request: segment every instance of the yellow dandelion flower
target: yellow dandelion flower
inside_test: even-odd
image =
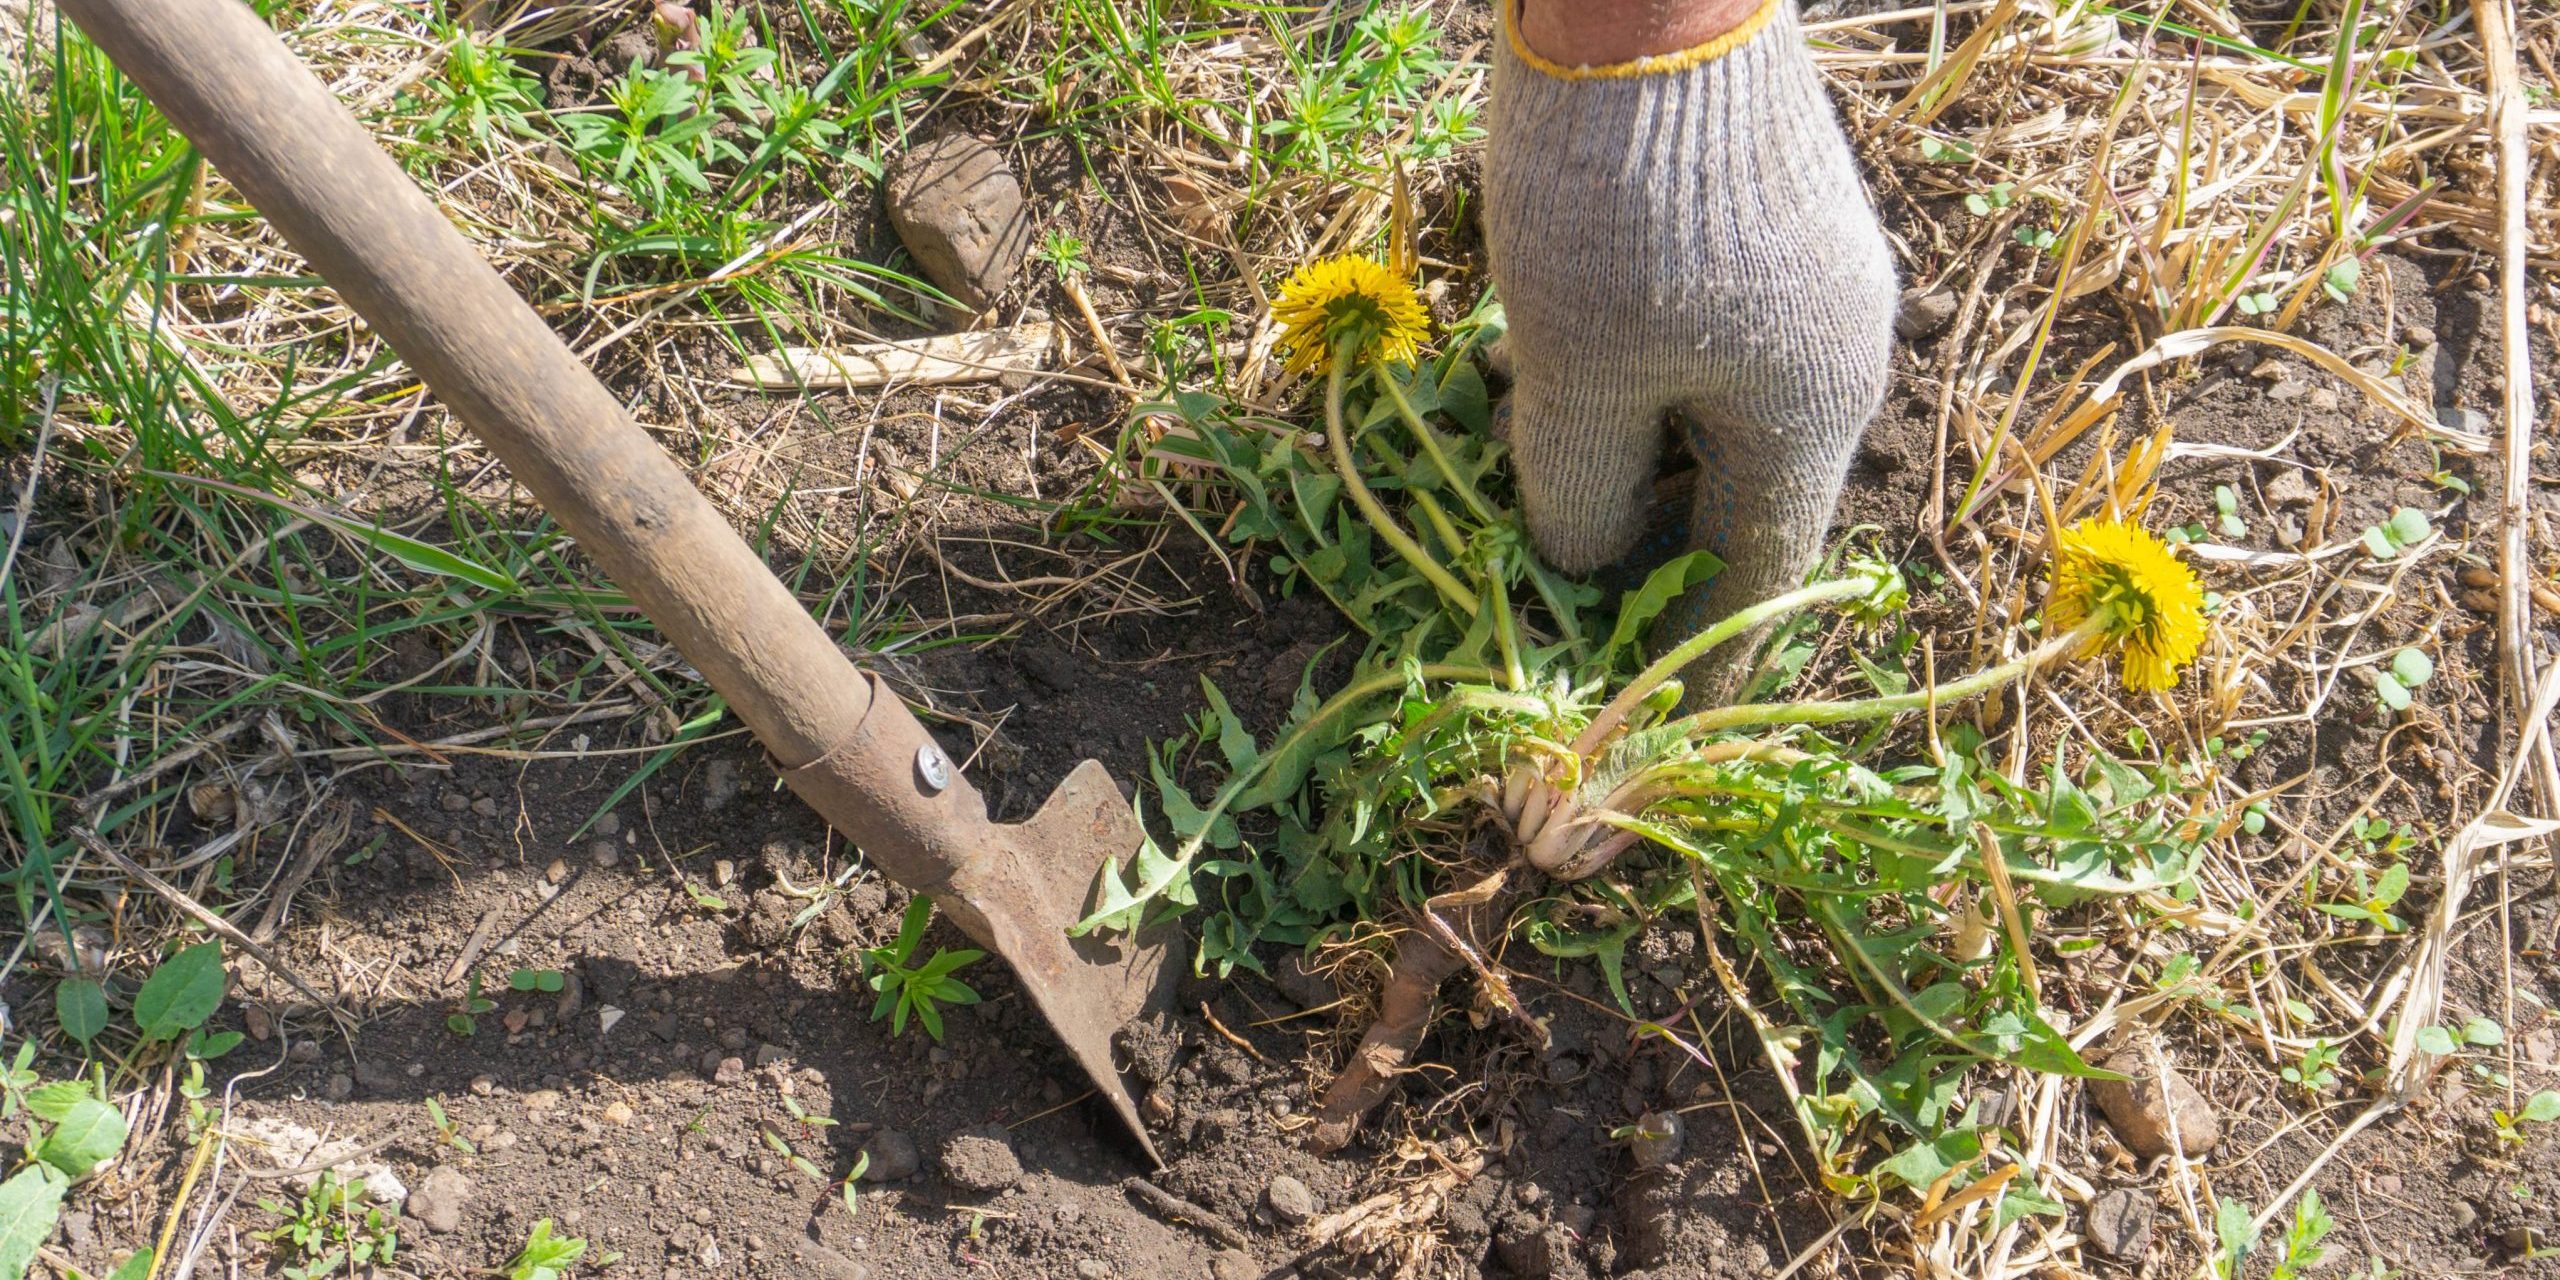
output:
[[[2101,613],[2108,618],[2091,650],[2111,644],[2123,648],[2123,681],[2134,690],[2164,690],[2176,684],[2177,669],[2195,660],[2206,631],[2201,587],[2195,575],[2162,541],[2133,523],[2090,518],[2061,531],[2056,544],[2048,609],[2051,625],[2068,630]]]
[[[1283,368],[1292,375],[1327,365],[1338,342],[1362,344],[1370,356],[1391,363],[1411,363],[1417,358],[1418,345],[1428,332],[1428,315],[1413,288],[1386,266],[1359,256],[1341,255],[1300,266],[1282,285],[1272,313],[1284,327],[1279,343],[1289,354]]]

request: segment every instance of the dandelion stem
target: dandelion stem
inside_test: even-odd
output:
[[[1672,728],[1683,737],[1747,726],[1778,724],[1825,724],[1885,718],[1924,708],[1964,700],[2010,683],[2035,669],[2078,650],[2102,634],[2112,618],[2102,611],[2014,660],[1936,688],[1877,698],[1838,702],[1815,700],[1712,708],[1675,721]]]
[[[1390,370],[1381,365],[1373,369],[1375,380],[1385,391],[1427,457],[1476,518],[1486,524],[1500,523],[1495,510],[1449,460],[1434,430],[1414,410]]]
[[[1335,467],[1348,493],[1376,532],[1451,603],[1472,618],[1480,611],[1479,599],[1417,544],[1368,489],[1355,462],[1342,409],[1348,369],[1357,352],[1347,344],[1336,352],[1327,383],[1324,405],[1329,446]]]
[[[1811,584],[1739,611],[1715,623],[1657,658],[1605,706],[1576,739],[1575,750],[1586,754],[1595,749],[1646,696],[1681,669],[1719,645],[1771,619],[1825,603],[1863,595],[1876,589],[1873,579],[1852,576]]]

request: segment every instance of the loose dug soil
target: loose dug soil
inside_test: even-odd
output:
[[[1362,1274],[1410,1258],[1439,1275],[1765,1277],[1826,1236],[1838,1206],[1807,1178],[1781,1090],[1707,975],[1692,937],[1661,931],[1630,959],[1632,999],[1651,1018],[1694,1007],[1709,1028],[1704,1065],[1628,1031],[1589,968],[1523,964],[1523,994],[1556,1028],[1546,1055],[1453,1012],[1365,1138],[1331,1159],[1304,1151],[1300,1128],[1373,973],[1352,965],[1337,984],[1271,955],[1276,980],[1188,981],[1173,1017],[1127,1038],[1168,1168],[1134,1191],[1146,1171],[998,965],[966,970],[984,1003],[951,1011],[942,1042],[873,1022],[854,952],[894,935],[906,895],[863,871],[830,893],[849,857],[736,735],[692,751],[615,800],[655,743],[636,724],[593,727],[589,758],[387,765],[342,784],[360,858],[324,867],[303,893],[280,958],[346,999],[361,1029],[332,1040],[283,983],[242,962],[235,1022],[252,1036],[212,1085],[230,1110],[358,1137],[415,1189],[437,1168],[452,1220],[404,1221],[399,1271],[454,1276],[501,1263],[546,1216],[634,1275],[1113,1277]],[[936,477],[898,496],[913,527],[879,552],[912,574],[895,603],[919,623],[886,661],[1006,817],[1025,816],[1079,758],[1101,758],[1125,784],[1147,777],[1148,744],[1179,734],[1209,675],[1258,730],[1275,725],[1303,670],[1343,628],[1320,601],[1278,599],[1256,565],[1238,583],[1181,528],[1062,538],[1004,524],[1006,507],[970,493],[1055,495],[1095,477],[1078,434],[1110,439],[1121,408],[1087,389],[1048,387],[1005,405],[972,433],[945,439],[928,398],[821,397],[788,409],[707,390],[706,413],[765,426],[791,462],[755,475],[874,499],[898,473]],[[2181,442],[2232,449],[2171,463],[2159,488],[2167,521],[2211,520],[2214,484],[2243,493],[2253,548],[2326,542],[2406,506],[2443,506],[2429,451],[2325,374],[2254,350],[2206,359],[2163,419],[2137,408],[2127,429],[2174,422]],[[2235,767],[2251,786],[2309,776],[2280,802],[2290,824],[2324,837],[2389,779],[2372,811],[2432,830],[2475,808],[2497,760],[2493,636],[2448,570],[2430,565],[2352,648],[2366,653],[2432,637],[2439,675],[2413,731],[2320,672],[2277,672],[2273,703],[2317,708]],[[2501,1092],[2451,1072],[2422,1104],[2367,1131],[2315,1180],[2342,1224],[2332,1249],[2430,1275],[2517,1268],[2526,1245],[2551,1237],[2560,1185],[2549,1136],[2507,1153],[2485,1137]],[[2432,259],[2380,258],[2360,308],[2316,314],[2312,335],[2339,351],[2414,346],[2413,395],[2446,405],[2493,410],[2491,295]],[[2511,951],[2494,913],[2466,923],[2447,1008],[2508,1020],[2526,1089],[2560,1083],[2560,1031],[2532,1011],[2560,1007],[2560,917],[2547,879],[2514,880]],[[1936,428],[1938,337],[1914,343],[1862,451],[1838,525],[1871,524],[1921,559],[1915,528],[1939,465],[1964,482]],[[2206,1171],[2219,1192],[2266,1205],[2323,1146],[2262,1095],[2268,1072],[2212,1059],[2231,1044],[2171,1040],[2170,1051],[2222,1110],[2227,1136]],[[2094,1192],[2129,1188],[2154,1240],[2148,1258],[2087,1260],[2106,1274],[2184,1274],[2211,1228],[2212,1206],[2184,1203],[2163,1171],[2118,1154],[2081,1171]],[[138,1175],[153,1193],[72,1216],[63,1247],[92,1273],[159,1229],[138,1211],[167,1201],[184,1171],[162,1150]],[[1307,1247],[1303,1222],[1383,1194],[1412,1212],[1364,1259]],[[385,720],[418,740],[485,726],[490,708],[392,701]],[[1615,1130],[1662,1109],[1682,1114],[1681,1146],[1666,1166],[1641,1170]],[[1042,207],[1079,197],[1064,145],[1048,141],[1025,172]],[[1910,1259],[1866,1253],[1855,1230],[1810,1273],[1907,1274]],[[2362,990],[2400,953],[2397,946],[2340,949],[2330,976]],[[202,1265],[259,1274],[272,1255],[244,1233],[224,1233]],[[1149,259],[1106,215],[1089,225],[1098,263]],[[970,584],[1112,572],[1080,595]],[[457,1033],[466,969],[482,974],[496,1007]],[[515,968],[561,971],[559,994],[503,991]],[[2439,526],[2481,536],[2494,508],[2456,501]],[[2091,1114],[2055,1140],[2115,1150]],[[2479,494],[2497,492],[2492,464],[2457,461]],[[834,1183],[867,1156],[869,1169],[850,1204]],[[1326,688],[1351,655],[1334,649],[1316,678]],[[2362,1101],[2333,1095],[2334,1123]],[[926,946],[966,945],[940,926]]]

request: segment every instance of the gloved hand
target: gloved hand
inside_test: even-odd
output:
[[[1509,315],[1509,437],[1529,527],[1542,556],[1561,570],[1586,573],[1623,557],[1642,530],[1667,415],[1678,414],[1701,467],[1690,514],[1691,545],[1714,551],[1729,567],[1667,622],[1694,629],[1799,584],[1818,556],[1856,442],[1885,387],[1897,285],[1887,246],[1788,0],[1769,0],[1724,36],[1682,52],[1597,67],[1568,68],[1541,56],[1522,38],[1521,0],[1498,0],[1505,10],[1488,107],[1483,212],[1497,291]]]

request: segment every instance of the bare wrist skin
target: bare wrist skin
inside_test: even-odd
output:
[[[1700,46],[1742,25],[1763,7],[1763,0],[1518,0],[1520,39],[1540,57],[1568,66],[1607,66],[1653,55],[1672,54]]]

